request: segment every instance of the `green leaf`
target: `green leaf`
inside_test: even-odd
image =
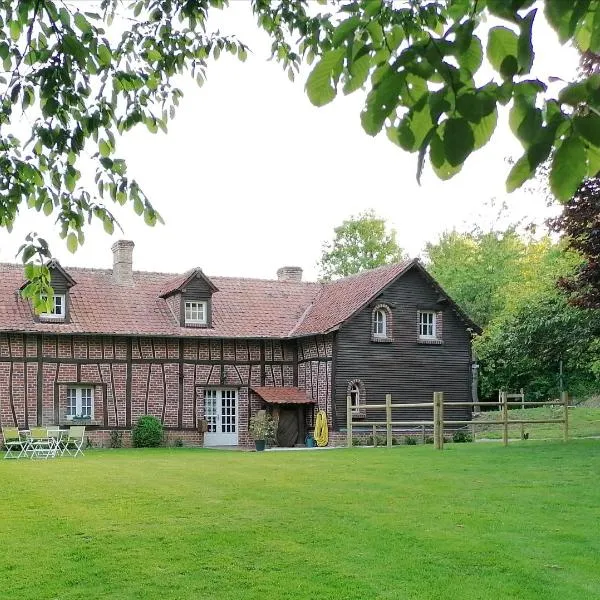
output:
[[[559,40],[563,44],[573,36],[578,25],[585,16],[590,4],[590,0],[546,0],[544,4],[545,6],[545,15],[548,22],[555,30],[558,34]]]
[[[66,242],[68,250],[72,253],[75,253],[77,249],[78,245],[78,241],[77,237],[75,233],[72,232],[68,234]]]
[[[587,173],[587,156],[586,149],[582,141],[578,137],[572,136],[564,141],[555,153],[552,163],[550,175],[550,185],[553,193],[557,199],[564,202],[570,199],[575,193],[581,182]]]
[[[386,118],[395,111],[398,104],[400,95],[406,86],[406,72],[398,73],[386,65],[385,71],[378,83],[368,95],[365,109],[361,115],[361,120],[363,128],[369,135],[375,135],[381,131]]]
[[[343,89],[344,94],[350,94],[363,86],[367,79],[371,68],[371,57],[369,54],[365,54],[353,61],[349,70],[351,77],[346,82]]]
[[[436,131],[432,136],[430,144],[430,160],[433,170],[440,179],[445,180],[449,179],[461,171],[462,165],[452,166],[446,159],[444,147],[444,143]],[[437,129],[443,133],[444,125]]]
[[[107,157],[110,155],[111,151],[111,147],[109,143],[103,139],[102,138],[99,142],[99,151],[101,156],[103,157]]]
[[[587,101],[589,97],[589,91],[587,83],[587,80],[579,82],[571,83],[560,91],[558,96],[559,102],[573,106],[576,106]]]
[[[526,155],[524,155],[515,162],[509,173],[506,183],[507,192],[511,193],[512,192],[520,187],[533,175],[534,169],[532,170],[530,163]]]
[[[102,66],[106,66],[110,65],[112,58],[111,52],[109,48],[103,44],[98,45],[98,58]]]
[[[90,24],[82,13],[78,12],[75,14],[74,21],[75,25],[84,33],[91,32],[92,28]]]
[[[483,50],[481,41],[477,36],[473,36],[469,45],[464,51],[457,51],[456,57],[457,61],[461,67],[467,69],[472,75],[476,73],[481,66],[483,58]]]
[[[337,47],[349,37],[353,36],[354,32],[361,23],[361,18],[357,16],[353,16],[341,22],[335,29],[332,36],[332,42],[333,47]]]
[[[312,104],[316,106],[324,106],[333,100],[337,94],[332,82],[333,75],[342,65],[345,53],[345,48],[338,48],[325,53],[321,59],[314,67],[307,79],[306,86],[307,95]]]
[[[587,150],[588,164],[588,168],[587,177],[597,177],[600,172],[600,148],[593,146],[589,146]]]
[[[111,236],[114,232],[114,225],[111,219],[107,216],[106,215],[103,219],[103,227],[106,233],[107,233]]]
[[[598,148],[600,148],[600,116],[594,113],[589,113],[588,115],[582,116],[575,116],[573,120],[574,126],[579,135]]]
[[[463,118],[452,118],[445,122],[443,139],[445,156],[449,164],[454,167],[462,165],[468,156],[473,151],[475,142],[473,131],[467,120]]]
[[[529,73],[532,67],[534,58],[534,54],[532,42],[532,31],[533,23],[538,9],[533,9],[520,21],[520,32],[518,40],[517,55],[519,66],[519,73],[524,74]]]
[[[15,42],[19,40],[22,31],[21,24],[19,21],[14,20],[10,22],[9,26],[11,39]]]
[[[499,26],[491,29],[488,38],[487,50],[486,54],[489,61],[495,70],[506,76],[514,69],[514,73],[518,67],[518,39],[516,34],[511,30],[505,27]]]
[[[487,115],[483,116],[479,122],[472,125],[472,127],[474,138],[474,149],[476,150],[484,146],[491,138],[497,125],[498,115],[497,109],[494,105],[494,109]]]
[[[65,52],[66,53],[71,55],[76,58],[79,62],[84,64],[87,56],[88,51],[84,45],[78,40],[76,36],[72,35],[67,35],[62,38],[62,46]]]
[[[513,132],[525,148],[528,148],[530,144],[534,142],[540,133],[543,123],[543,119],[541,110],[537,108],[521,96],[515,96],[513,106],[510,111],[509,122],[511,128]]]

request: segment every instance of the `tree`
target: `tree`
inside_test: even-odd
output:
[[[396,242],[396,233],[393,229],[388,233],[386,229],[385,220],[377,216],[373,210],[368,210],[356,216],[352,216],[334,229],[334,241],[323,244],[322,258],[319,263],[321,279],[328,280],[338,277],[342,277],[402,260],[403,251]]]
[[[599,392],[600,388],[600,322],[594,312],[570,306],[563,295],[556,291],[541,290],[521,296],[510,309],[498,316],[475,342],[475,347],[481,368],[480,374],[481,392],[484,397],[494,396],[498,389],[516,390],[523,388],[528,398],[535,400],[558,396],[560,385],[560,361],[563,363],[564,378],[563,385],[575,397]]]
[[[579,188],[576,194],[563,209],[562,214],[551,222],[554,229],[563,233],[566,237],[568,246],[582,257],[582,262],[571,276],[562,277],[559,282],[560,287],[568,294],[571,304],[585,308],[591,308],[600,309],[600,177],[594,177],[584,182]]]
[[[482,231],[476,228],[471,233],[446,232],[436,244],[427,245],[428,269],[452,297],[485,331],[475,339],[475,348],[481,368],[479,377],[483,397],[493,396],[498,389],[525,389],[528,397],[534,399],[549,397],[557,393],[559,386],[559,362],[563,362],[565,382],[570,392],[577,395],[600,390],[600,323],[593,312],[571,307],[555,285],[560,277],[568,277],[580,263],[579,255],[567,249],[565,242],[555,243],[548,236],[538,239],[525,238],[514,225],[503,231]]]
[[[512,103],[510,125],[525,150],[508,175],[508,190],[521,186],[552,153],[550,183],[554,194],[563,201],[571,197],[585,176],[598,172],[600,165],[600,75],[593,74],[578,82],[564,82],[557,97],[547,97],[547,82],[529,77],[535,57],[531,34],[537,13],[532,0],[341,0],[317,13],[307,0],[251,0],[258,25],[272,37],[272,53],[293,79],[301,61],[316,62],[305,85],[310,101],[318,107],[332,101],[340,88],[346,95],[364,88],[367,99],[360,118],[367,134],[376,135],[385,129],[390,140],[417,156],[418,179],[427,160],[443,180],[458,172],[469,155],[488,142],[497,124],[498,106]],[[244,60],[248,49],[241,40],[205,31],[209,11],[226,8],[226,0],[131,0],[128,6],[118,0],[99,0],[99,12],[86,3],[51,0],[0,1],[0,55],[6,75],[0,82],[0,226],[10,228],[22,204],[55,216],[68,248],[73,252],[84,240],[85,223],[99,218],[110,233],[116,223],[103,198],[129,204],[150,226],[161,219],[144,192],[127,174],[126,163],[117,154],[117,136],[141,124],[153,132],[167,127],[183,92],[172,83],[177,75],[189,73],[203,82],[208,61],[227,51]],[[545,15],[562,43],[573,42],[584,52],[600,52],[600,0],[544,0]],[[32,235],[22,247],[22,258],[28,263],[29,295],[51,292],[47,270],[31,261],[50,255],[46,243]],[[97,194],[81,186],[80,179],[88,161],[96,172]],[[483,69],[484,41],[494,74],[491,78]],[[32,123],[24,143],[17,134],[21,123]]]

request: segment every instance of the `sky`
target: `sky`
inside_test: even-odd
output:
[[[16,262],[15,256],[27,232],[34,231],[49,241],[54,255],[64,266],[112,267],[111,245],[118,239],[132,239],[135,243],[133,262],[136,270],[179,272],[198,266],[209,275],[275,278],[276,269],[287,264],[303,267],[305,280],[316,280],[323,243],[333,238],[333,229],[351,216],[371,208],[396,230],[398,242],[410,256],[420,256],[427,242],[435,242],[445,229],[469,229],[475,222],[483,227],[493,224],[499,205],[506,203],[505,223],[521,220],[540,222],[558,209],[546,207],[545,195],[535,188],[507,195],[504,182],[509,170],[508,157],[518,158],[523,152],[507,126],[507,115],[502,113],[492,140],[468,159],[460,175],[442,183],[428,167],[419,186],[416,181],[416,155],[406,153],[388,141],[384,133],[373,139],[364,132],[359,121],[365,93],[359,91],[348,97],[340,96],[322,109],[312,106],[304,90],[305,69],[293,84],[275,61],[269,61],[270,38],[257,28],[246,0],[232,0],[230,8],[216,13],[207,28],[238,36],[252,50],[245,64],[225,54],[208,65],[208,80],[201,89],[191,79],[180,82],[185,95],[167,133],[151,134],[141,128],[117,140],[117,155],[127,160],[130,177],[136,178],[166,222],[151,229],[130,208],[114,210],[124,231],[116,230],[111,238],[98,222],[86,231],[86,243],[74,254],[69,253],[52,219],[23,208],[11,234],[0,229],[0,261]],[[570,81],[576,77],[577,57],[574,50],[559,45],[554,33],[540,17],[534,29],[535,64],[532,75],[546,79],[550,74]]]

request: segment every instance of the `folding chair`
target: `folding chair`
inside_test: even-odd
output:
[[[79,454],[85,456],[82,449],[85,437],[85,426],[70,426],[67,437],[62,439],[62,444],[64,448],[63,454],[66,452],[71,456],[75,457]],[[71,451],[74,450],[74,453]]]
[[[44,427],[35,427],[30,429],[29,438],[28,450],[31,451],[31,458],[43,458],[45,459],[56,456],[57,449],[54,439],[48,435],[48,430]]]
[[[56,449],[56,454],[62,456],[65,451],[64,445],[64,441],[66,434],[65,430],[61,430],[59,426],[47,426],[48,433],[48,437],[53,438]]]
[[[18,428],[14,427],[1,428],[4,440],[4,445],[6,449],[4,459],[8,459],[13,458],[17,459],[27,455],[28,445],[28,441],[22,438]],[[18,456],[16,454],[18,450]]]

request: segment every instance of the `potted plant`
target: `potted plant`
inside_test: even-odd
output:
[[[91,417],[89,416],[83,415],[78,415],[80,414],[72,416],[68,421],[74,425],[81,425],[90,424],[91,422]]]
[[[255,441],[255,446],[257,451],[261,451],[265,449],[266,443],[275,439],[275,423],[272,417],[265,411],[261,410],[256,415],[251,418],[249,425],[249,430]]]

